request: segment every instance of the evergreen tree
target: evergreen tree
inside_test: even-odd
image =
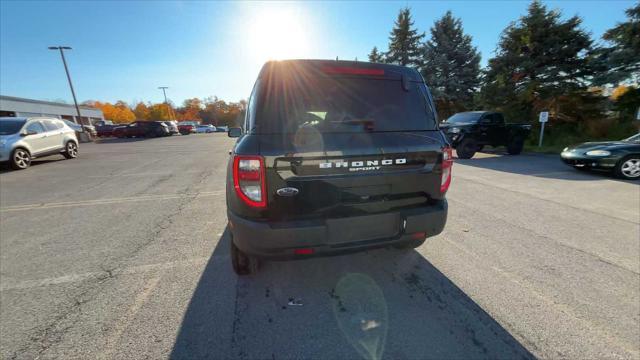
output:
[[[395,25],[390,34],[388,51],[386,57],[386,62],[407,66],[420,67],[421,49],[421,41],[425,34],[418,34],[418,31],[413,27],[414,23],[411,18],[410,8],[405,8],[400,10]]]
[[[376,46],[374,46],[368,56],[369,62],[376,63],[382,63],[384,62],[384,58],[383,54],[379,52]]]
[[[580,28],[581,19],[575,16],[563,21],[561,13],[557,11],[549,11],[539,0],[535,0],[529,5],[527,14],[508,26],[503,32],[499,41],[496,57],[489,60],[481,98],[486,107],[505,111],[511,118],[533,120],[539,110],[550,110],[552,117],[561,117],[560,104],[564,101],[575,105],[580,103],[579,98],[581,93],[586,95],[586,81],[593,73],[587,54],[591,51],[592,42],[588,34]]]
[[[610,83],[615,85],[619,82],[629,79],[636,81],[640,81],[640,1],[635,6],[626,10],[627,21],[619,24],[605,32],[602,38],[613,46],[598,49],[596,57],[596,64],[600,73],[595,79],[595,83],[602,84]]]
[[[480,73],[480,55],[472,44],[471,36],[464,34],[461,20],[453,17],[449,10],[442,18],[436,21],[431,29],[431,39],[424,44],[424,64],[421,71],[438,104],[438,108],[443,117],[447,117],[453,113],[469,109],[472,105],[474,94],[478,89],[480,81],[479,77]]]

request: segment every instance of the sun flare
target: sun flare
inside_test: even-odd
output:
[[[310,48],[309,43],[308,28],[303,25],[305,21],[305,16],[301,10],[285,8],[278,8],[258,12],[253,16],[249,30],[249,43],[252,55],[264,61],[269,60],[277,60],[308,57]]]

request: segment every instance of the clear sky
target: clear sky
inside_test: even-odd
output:
[[[79,100],[162,102],[162,93],[157,86],[169,86],[168,97],[178,104],[186,98],[216,96],[228,101],[236,101],[247,97],[261,65],[270,58],[332,58],[366,60],[366,56],[374,45],[386,50],[389,32],[400,8],[407,5],[411,7],[417,29],[427,32],[435,20],[449,10],[462,19],[465,30],[481,52],[483,66],[494,51],[502,29],[525,13],[528,1],[503,1],[297,2],[275,3],[245,2],[155,1],[128,2],[120,1],[73,1],[19,2],[0,0],[0,94],[38,99],[61,99],[72,102],[59,54],[46,48],[53,45],[73,46],[67,57]],[[625,19],[624,10],[632,6],[634,1],[566,1],[544,1],[548,7],[560,9],[566,17],[578,14],[583,18],[583,27],[598,40],[606,29]]]

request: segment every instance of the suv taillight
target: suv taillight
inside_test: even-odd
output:
[[[240,199],[248,205],[252,207],[265,207],[267,202],[266,199],[266,185],[264,159],[258,156],[247,156],[237,155],[234,157],[233,170],[233,177],[235,190]]]
[[[453,162],[452,151],[451,147],[444,147],[443,150],[442,174],[441,179],[441,186],[440,190],[442,194],[446,193],[450,185],[451,181],[451,174]]]

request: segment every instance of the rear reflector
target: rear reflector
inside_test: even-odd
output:
[[[452,151],[451,147],[444,147],[443,150],[442,171],[441,182],[441,186],[440,190],[442,194],[446,193],[450,185],[451,181],[451,174],[452,166],[453,162]]]
[[[363,75],[372,75],[383,76],[385,73],[383,69],[367,68],[343,67],[329,67],[327,66],[322,68],[322,72],[329,74],[340,74]]]
[[[299,255],[309,255],[314,253],[314,249],[310,248],[302,248],[300,249],[296,249],[294,250],[294,254]]]
[[[419,232],[417,233],[413,233],[411,236],[412,239],[417,240],[423,239],[426,238],[426,233],[424,232]]]

